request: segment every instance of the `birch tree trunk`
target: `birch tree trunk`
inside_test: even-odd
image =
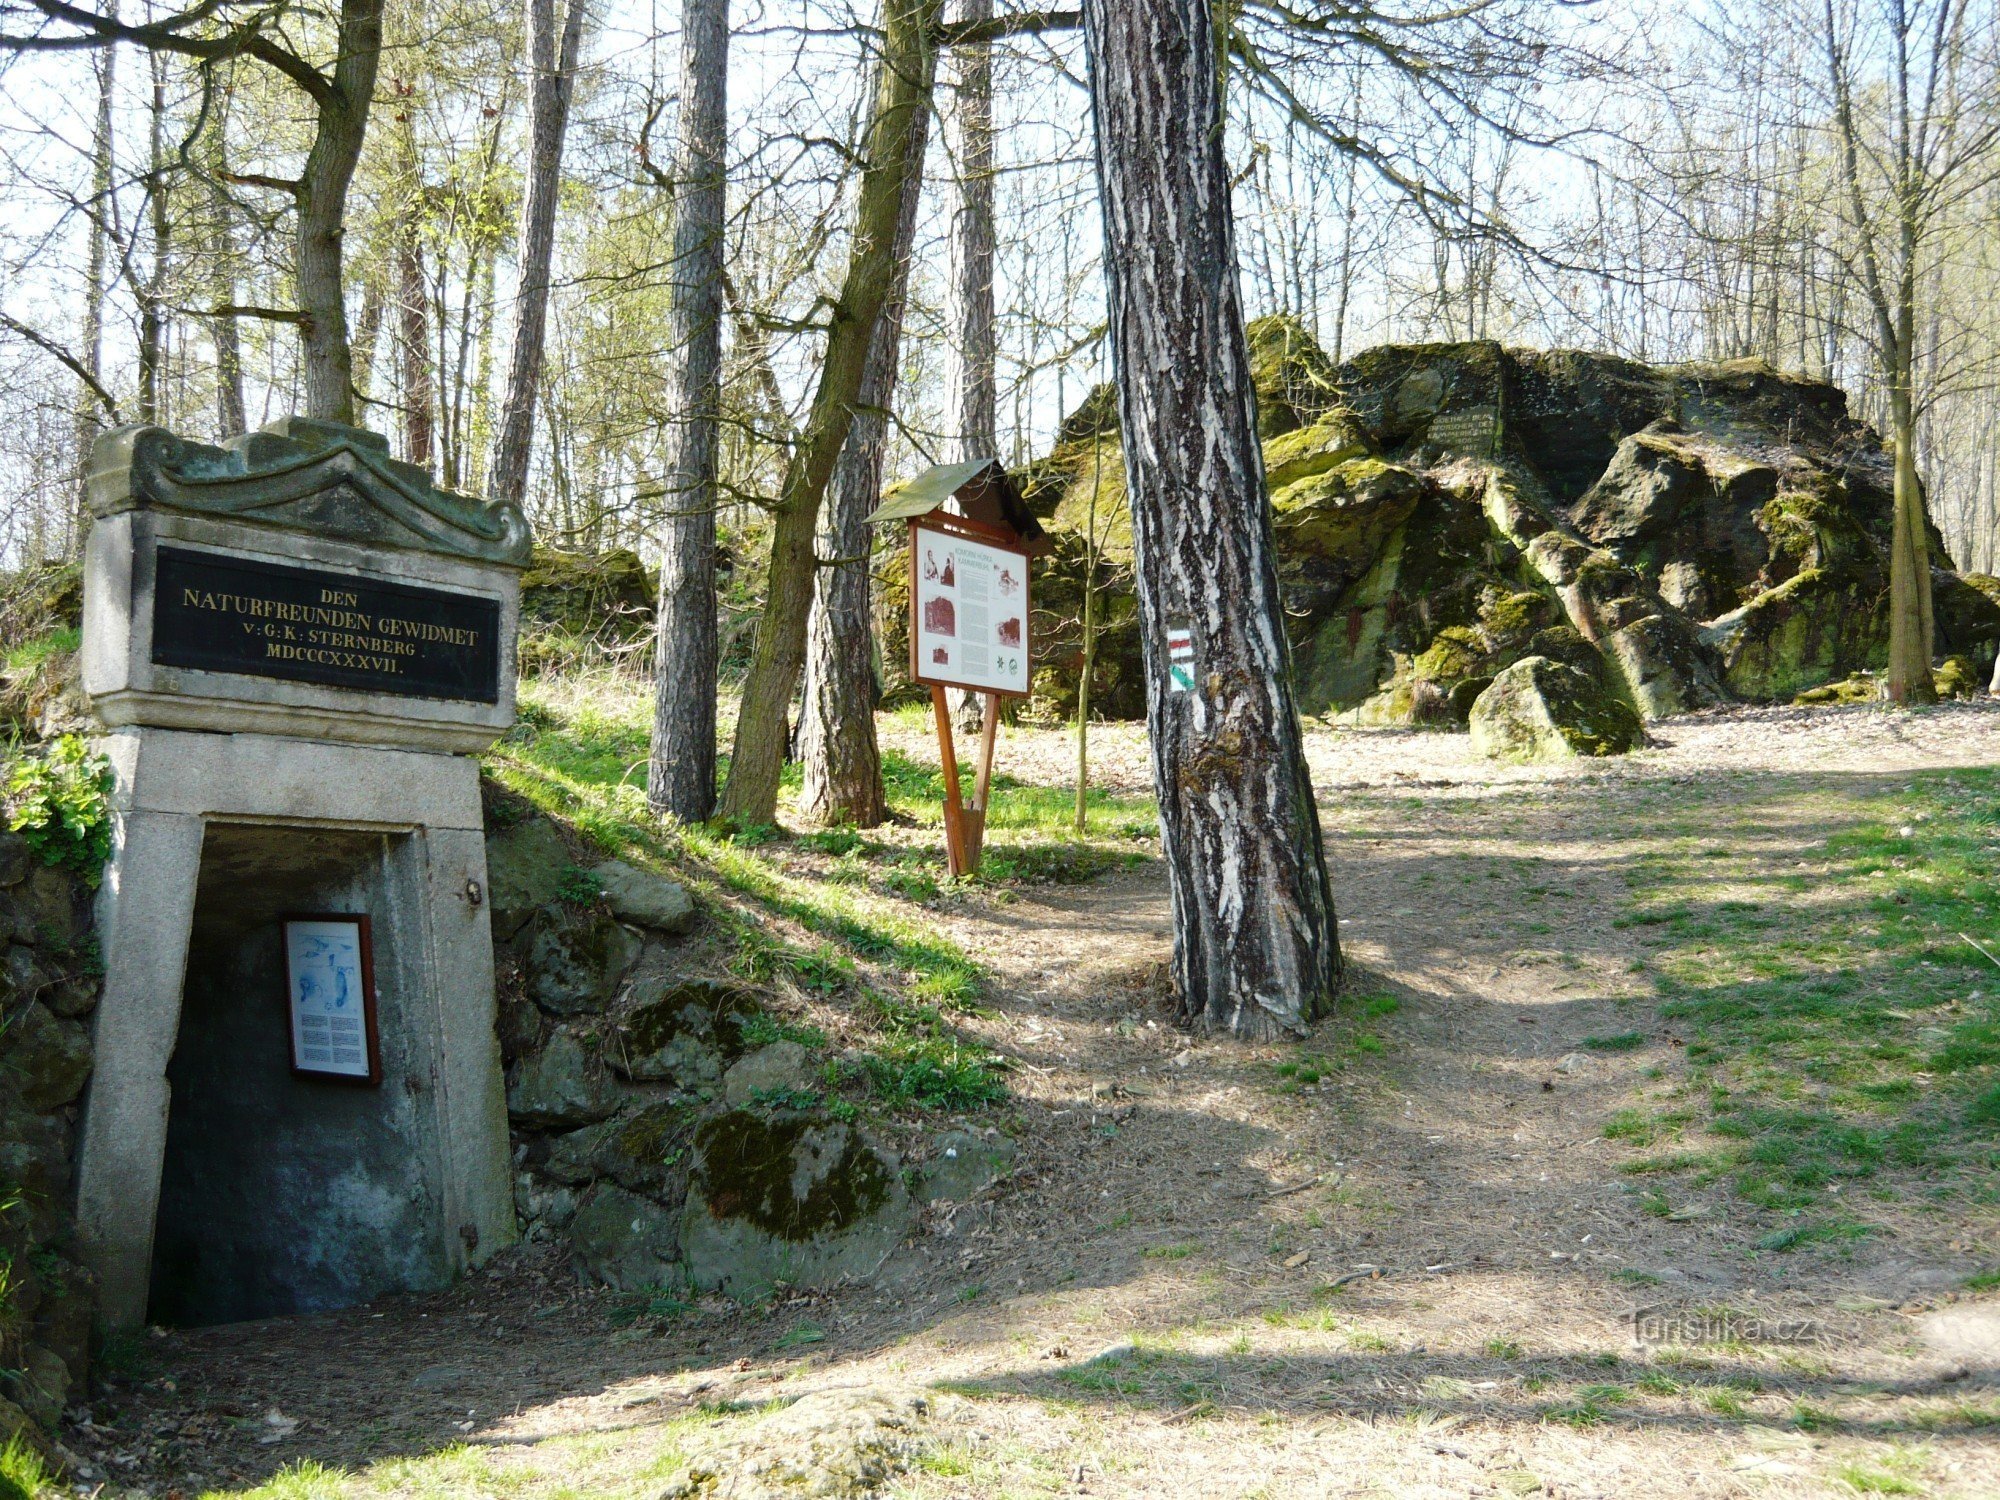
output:
[[[519,504],[524,501],[533,436],[536,399],[543,361],[547,308],[566,131],[584,20],[583,0],[569,0],[558,36],[555,0],[527,0],[528,50],[531,74],[529,170],[520,231],[519,284],[515,301],[507,384],[486,478],[489,498]]]
[[[656,698],[648,777],[648,803],[656,812],[686,821],[702,821],[714,813],[716,789],[716,511],[727,138],[728,0],[688,0],[683,15],[681,110],[674,167],[675,219],[666,380],[665,505],[655,658]]]
[[[908,165],[894,241],[895,278],[874,328],[852,424],[833,474],[820,536],[814,600],[808,627],[806,681],[799,738],[803,774],[801,804],[806,817],[823,825],[877,826],[888,816],[873,714],[876,694],[870,590],[871,530],[865,519],[879,501],[889,410],[896,384],[912,247],[929,132],[927,114],[919,114],[910,133]]]
[[[786,715],[804,663],[819,510],[850,428],[877,319],[896,277],[895,239],[910,162],[909,140],[930,108],[936,65],[935,39],[942,0],[886,0],[881,78],[866,148],[849,261],[839,298],[834,307],[813,403],[787,464],[775,511],[765,601],[742,698],[723,813],[749,826],[773,819],[787,740]]]
[[[1319,824],[1296,717],[1236,273],[1229,185],[1223,155],[1219,53],[1207,0],[1087,0],[1084,6],[1108,285],[1109,328],[1118,382],[1148,688],[1149,727],[1175,928],[1173,968],[1186,1023],[1255,1039],[1298,1033],[1328,1004],[1341,968]],[[1194,691],[1167,689],[1167,630],[1192,632]]]

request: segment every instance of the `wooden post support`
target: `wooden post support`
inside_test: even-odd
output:
[[[976,866],[976,852],[969,855],[964,827],[965,811],[962,805],[954,737],[946,690],[934,684],[930,689],[939,739],[942,771],[945,785],[944,813],[949,875],[955,878],[971,872]]]
[[[999,719],[999,696],[995,693],[983,693],[984,708],[979,751],[976,766],[974,793],[966,828],[970,871],[977,872],[983,851],[983,839],[989,802],[996,736]]]
[[[932,686],[931,691],[945,786],[944,810],[949,874],[954,877],[976,873],[980,864],[999,716],[999,694],[983,693],[984,709],[973,796],[969,804],[962,800],[951,715],[944,687]]]

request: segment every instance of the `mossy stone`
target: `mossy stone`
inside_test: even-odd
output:
[[[605,1177],[632,1191],[648,1195],[677,1209],[685,1197],[689,1168],[689,1150],[696,1119],[694,1106],[665,1100],[564,1135],[552,1143],[543,1168],[549,1176],[574,1185]]]
[[[621,1291],[636,1292],[676,1285],[680,1282],[678,1214],[656,1202],[609,1183],[600,1183],[580,1204],[568,1226],[573,1261],[582,1277]]]
[[[1475,750],[1492,758],[1521,762],[1544,762],[1618,754],[1628,751],[1638,742],[1642,731],[1636,713],[1600,682],[1575,669],[1544,657],[1527,657],[1501,672],[1473,704],[1469,720]]]
[[[640,940],[601,908],[559,904],[543,907],[535,916],[524,963],[527,992],[538,1005],[555,1016],[571,1016],[600,1012],[609,1006],[623,977],[640,955]]]
[[[747,1050],[745,1024],[766,1012],[757,995],[746,987],[712,980],[690,980],[672,983],[651,996],[643,997],[622,1019],[607,1054],[614,1069],[634,1080],[671,1082],[691,1091],[719,1090],[724,1070]]]
[[[80,1022],[58,1018],[39,1002],[31,1002],[13,1011],[0,1035],[0,1067],[4,1067],[18,1097],[29,1109],[47,1112],[75,1101],[92,1071],[93,1055],[89,1033]]]
[[[896,1156],[870,1142],[855,1126],[815,1113],[769,1115],[734,1109],[705,1121],[695,1133],[694,1164],[681,1236],[691,1282],[701,1289],[726,1291],[739,1297],[758,1295],[779,1284],[807,1287],[872,1276],[910,1227],[914,1212]]]

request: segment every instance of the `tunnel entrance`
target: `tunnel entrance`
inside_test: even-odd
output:
[[[426,951],[424,839],[416,833],[210,822],[203,835],[177,1033],[167,1070],[170,1098],[151,1266],[147,1319],[166,1325],[202,1325],[346,1307],[386,1292],[437,1288],[449,1282],[457,1263],[445,1232],[437,1077],[441,1019]],[[381,1070],[379,1083],[295,1074],[284,931],[286,918],[306,913],[369,916]]]

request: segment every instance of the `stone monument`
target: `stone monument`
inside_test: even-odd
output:
[[[76,1161],[78,1234],[109,1326],[213,1322],[346,1305],[388,1291],[436,1288],[514,1238],[506,1110],[494,1021],[494,976],[477,753],[512,725],[519,575],[530,545],[521,511],[440,490],[367,431],[294,418],[212,448],[143,425],[108,433],[93,450],[82,677],[115,777],[115,839],[96,914],[105,974]],[[298,1019],[317,980],[298,978],[294,930],[361,934],[372,1066],[345,1078],[316,1070]],[[342,977],[333,1006],[361,986]]]

